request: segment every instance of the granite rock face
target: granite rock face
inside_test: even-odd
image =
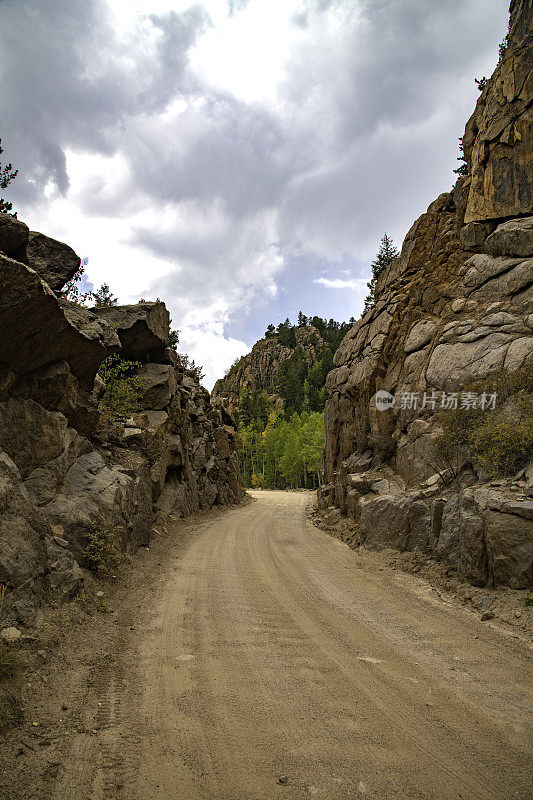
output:
[[[512,254],[516,256],[529,258],[533,257],[533,217],[527,217],[510,220],[499,225],[494,232],[487,237],[485,244],[485,251],[494,256],[508,256]]]
[[[29,235],[29,229],[26,224],[6,213],[0,213],[0,250],[4,255],[11,256],[26,245]]]
[[[478,101],[463,138],[469,174],[460,178],[451,192],[440,195],[408,231],[400,254],[378,279],[375,304],[346,335],[336,353],[327,384],[325,470],[326,485],[319,493],[319,505],[324,509],[334,505],[358,523],[358,543],[371,547],[393,546],[402,549],[420,549],[452,564],[463,578],[477,584],[500,583],[520,589],[532,581],[533,533],[527,477],[502,482],[502,502],[465,456],[457,483],[439,477],[433,445],[440,434],[439,415],[444,396],[467,390],[470,384],[500,371],[533,370],[533,286],[530,116],[532,78],[530,25],[524,23],[528,2],[512,2],[509,47]],[[378,469],[396,490],[383,494],[354,483],[354,474],[366,475]],[[376,392],[381,390],[394,396],[396,403],[382,411],[376,404]]]
[[[43,593],[44,577],[47,567],[46,549],[45,545],[47,538],[51,538],[52,532],[46,520],[32,502],[22,482],[21,476],[15,464],[5,453],[0,451],[0,582],[10,588],[9,605],[15,620],[32,621],[37,606]]]
[[[184,369],[176,352],[169,348],[169,313],[162,302],[90,310],[55,295],[80,264],[69,247],[29,231],[22,222],[0,214],[0,274],[0,567],[0,581],[7,589],[5,604],[10,622],[36,623],[43,598],[70,599],[80,591],[89,571],[101,566],[110,553],[115,564],[121,553],[130,553],[149,541],[153,524],[158,520],[183,517],[216,504],[233,504],[242,498],[233,419],[223,407],[211,405],[208,392],[200,386],[194,373]],[[107,387],[98,373],[102,361],[114,354],[134,362],[139,411],[125,421],[115,419],[111,425],[103,404]]]
[[[157,355],[167,347],[169,340],[170,315],[163,302],[144,302],[136,305],[104,307],[94,309],[95,316],[111,325],[117,332],[121,345],[121,350],[123,357],[129,360],[139,360],[144,361],[150,359],[150,355],[156,355],[150,360],[157,360]]]
[[[533,194],[531,179],[533,154],[531,148],[533,113],[531,103],[533,95],[533,56],[531,26],[531,6],[528,0],[513,0],[510,12],[509,44],[500,63],[486,85],[471,117],[467,123],[463,139],[464,150],[469,168],[469,182],[464,221],[498,220],[531,213]]]
[[[105,321],[101,322],[89,311],[57,299],[54,293],[35,271],[23,263],[0,255],[0,273],[2,280],[2,293],[0,305],[0,329],[3,334],[0,338],[0,366],[20,375],[26,375],[60,361],[66,361],[72,373],[86,389],[91,388],[99,365],[110,353],[119,349],[120,343],[112,328]]]
[[[59,292],[78,270],[80,266],[80,259],[71,247],[65,244],[38,232],[30,231],[27,239],[22,246],[13,252],[13,256],[35,270],[54,292]]]

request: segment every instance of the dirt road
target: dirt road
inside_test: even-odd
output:
[[[187,545],[161,565],[154,588],[143,587],[144,608],[126,598],[122,622],[135,620],[124,633],[111,634],[87,685],[76,686],[66,667],[64,692],[76,695],[77,731],[62,731],[58,711],[49,727],[42,787],[34,796],[56,800],[269,800],[273,798],[354,798],[435,800],[525,798],[531,797],[531,664],[527,645],[499,631],[458,605],[445,602],[418,578],[384,569],[369,570],[355,552],[311,525],[304,513],[310,497],[306,493],[256,492],[251,504],[193,524]],[[23,769],[18,773],[18,798],[32,795],[21,790]]]

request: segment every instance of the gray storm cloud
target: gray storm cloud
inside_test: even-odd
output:
[[[115,182],[91,175],[74,201],[85,216],[123,219],[143,207],[151,212],[150,224],[132,220],[127,242],[169,263],[169,272],[150,287],[156,295],[169,291],[181,308],[195,309],[221,298],[231,314],[258,296],[276,296],[273,281],[284,281],[284,268],[298,252],[331,260],[349,257],[357,264],[368,258],[384,229],[400,237],[435,195],[450,188],[458,137],[475,100],[474,76],[494,65],[506,22],[506,3],[481,0],[444,0],[438,3],[421,3],[417,0],[319,0],[302,2],[291,21],[297,35],[288,52],[276,104],[247,102],[199,77],[191,67],[190,52],[213,23],[201,2],[183,11],[148,15],[127,32],[117,30],[105,0],[0,0],[2,142],[10,159],[20,170],[9,197],[29,215],[46,202],[45,187],[69,198],[68,152],[122,158],[126,172]],[[227,10],[233,17],[249,11],[255,2],[231,1]]]

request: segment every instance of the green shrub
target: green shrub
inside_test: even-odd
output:
[[[470,462],[489,477],[511,475],[527,464],[533,451],[533,366],[529,364],[512,373],[501,370],[470,384],[464,391],[497,393],[497,403],[495,408],[448,411],[440,415],[439,424],[443,432],[435,442],[434,453],[438,471],[450,470],[452,477],[456,476],[464,464]]]
[[[79,591],[75,598],[75,600],[87,614],[92,614],[95,608],[96,602],[96,597],[95,590],[91,587],[84,586]]]
[[[177,349],[179,342],[179,337],[180,331],[175,329],[171,329],[169,333],[169,347],[174,348],[172,349]]]
[[[444,479],[447,484],[457,477],[463,465],[471,460],[470,443],[470,437],[476,425],[475,411],[459,410],[455,412],[445,412],[440,415],[438,423],[443,432],[436,440],[433,448],[434,460],[431,464]]]
[[[112,354],[100,366],[98,373],[106,385],[105,392],[100,402],[99,407],[104,423],[110,425],[123,424],[126,419],[139,410],[139,390],[143,384],[143,379],[136,376],[135,371],[140,364],[122,359],[118,354]]]
[[[508,409],[500,409],[486,415],[472,431],[470,435],[470,442],[473,460],[478,464],[490,475],[512,475],[522,468],[531,458],[533,450],[533,417],[531,413],[531,396],[519,398],[517,404],[517,413],[510,414]]]
[[[123,562],[125,557],[120,548],[119,540],[117,535],[113,530],[104,528],[96,530],[90,533],[88,539],[88,543],[85,550],[85,556],[88,562],[89,568],[101,575],[110,575],[114,573]]]

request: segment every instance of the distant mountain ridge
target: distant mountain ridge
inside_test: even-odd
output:
[[[288,319],[276,328],[272,325],[268,327],[265,337],[256,342],[250,352],[235,362],[224,377],[216,382],[212,394],[212,400],[222,402],[233,414],[238,413],[242,396],[266,393],[270,401],[287,412],[300,411],[306,405],[313,411],[323,410],[326,397],[324,386],[327,375],[333,364],[333,353],[351,324],[324,320],[318,317],[307,318],[300,313],[298,325],[292,325]]]

